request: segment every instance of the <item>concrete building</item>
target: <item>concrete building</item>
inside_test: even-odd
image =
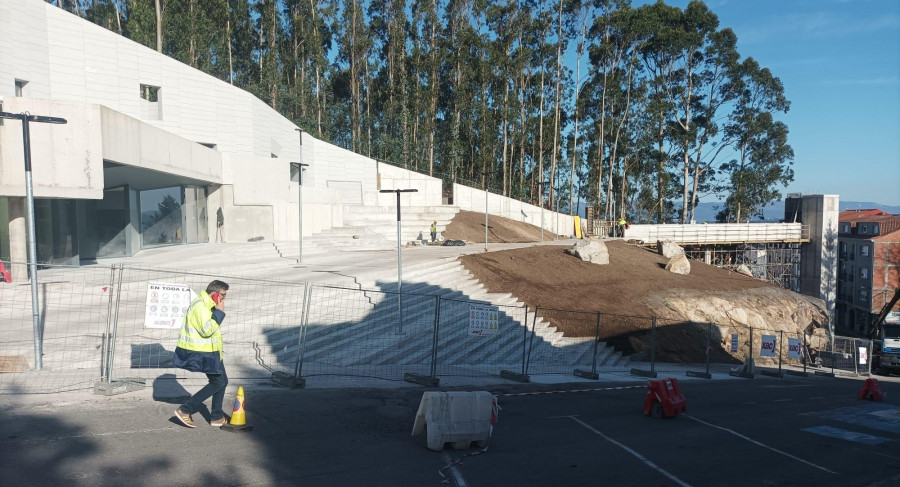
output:
[[[900,284],[900,215],[891,215],[879,210],[852,210],[840,212],[839,221],[839,260],[837,306],[837,318],[838,326],[850,332],[865,333],[873,319],[889,301]],[[887,320],[900,322],[900,303],[897,303]]]
[[[811,195],[789,194],[785,201],[785,222],[796,222],[809,226],[809,241],[800,246],[799,279],[799,293],[816,297],[824,300],[829,316],[829,331],[834,334],[838,248],[838,229],[839,195]]]
[[[166,245],[220,242],[298,241],[301,205],[304,236],[344,226],[344,219],[366,222],[364,207],[381,216],[396,205],[395,194],[380,194],[378,189],[413,188],[419,192],[402,194],[402,206],[416,208],[419,218],[409,218],[402,239],[411,239],[427,230],[433,216],[442,215],[441,226],[450,221],[436,209],[443,206],[441,180],[385,164],[315,139],[253,95],[40,0],[2,0],[0,12],[0,111],[67,118],[67,125],[32,124],[31,143],[39,262],[76,265],[102,258],[128,256],[145,249]],[[25,187],[22,129],[18,120],[6,120],[0,128],[0,260],[22,264],[27,260]],[[572,228],[571,216],[562,215],[547,219],[546,228]],[[303,177],[302,203],[293,161],[308,164]],[[376,233],[396,242],[394,227],[380,223]],[[499,196],[490,206],[512,213],[508,199]],[[14,278],[23,278],[24,266],[14,266]],[[536,212],[530,208],[530,223],[537,223]]]

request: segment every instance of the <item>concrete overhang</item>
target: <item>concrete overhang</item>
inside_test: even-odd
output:
[[[100,106],[104,175],[114,179],[105,183],[105,187],[112,187],[127,183],[137,189],[151,189],[182,184],[208,185],[222,183],[222,153],[106,107]]]
[[[34,195],[43,198],[103,199],[103,189],[127,184],[136,189],[153,189],[167,186],[222,184],[222,153],[101,105],[79,102],[25,98],[14,98],[4,101],[4,111],[61,117],[68,121],[65,125],[30,124]],[[24,197],[25,193],[24,157],[21,122],[7,119],[0,129],[0,196]]]

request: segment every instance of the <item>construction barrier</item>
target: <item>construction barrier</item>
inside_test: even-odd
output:
[[[650,381],[648,388],[648,392],[643,405],[643,412],[645,416],[664,417],[673,417],[686,411],[686,402],[684,396],[681,394],[677,379],[673,378],[667,378],[662,380]]]

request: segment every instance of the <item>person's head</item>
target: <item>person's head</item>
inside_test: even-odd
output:
[[[214,280],[207,285],[206,292],[209,294],[215,293],[219,293],[220,295],[225,296],[229,288],[228,284],[222,281]]]

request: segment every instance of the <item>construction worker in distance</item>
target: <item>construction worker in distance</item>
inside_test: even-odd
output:
[[[624,237],[624,232],[626,228],[627,224],[626,220],[624,218],[620,218],[617,223],[619,231],[619,235],[620,237]]]
[[[431,241],[433,244],[436,240],[437,232],[437,222],[438,221],[434,220],[430,227]]]
[[[190,371],[206,373],[209,383],[196,393],[185,403],[175,410],[175,416],[184,425],[191,428],[197,427],[191,415],[197,413],[206,399],[212,397],[210,412],[210,426],[219,427],[228,424],[222,406],[228,381],[223,360],[223,346],[220,327],[225,317],[225,299],[230,286],[222,281],[214,280],[192,302],[184,319],[174,358],[174,366]]]

